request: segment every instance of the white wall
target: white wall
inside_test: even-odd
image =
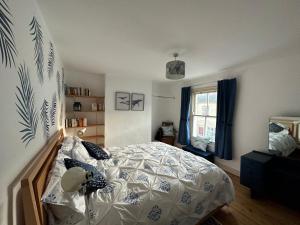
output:
[[[13,23],[12,29],[14,33],[17,52],[15,67],[7,67],[0,61],[0,98],[1,112],[0,123],[2,128],[0,138],[1,146],[0,150],[1,154],[0,161],[0,225],[23,224],[22,217],[22,203],[20,200],[20,176],[25,167],[47,141],[43,135],[43,131],[40,116],[42,104],[45,98],[51,107],[52,96],[55,92],[58,98],[58,88],[56,75],[58,70],[62,75],[62,66],[57,49],[54,46],[55,56],[54,73],[52,77],[48,78],[47,65],[49,46],[49,41],[53,42],[46,25],[34,0],[17,0],[13,1],[6,1],[10,9]],[[34,103],[39,121],[37,127],[35,138],[27,146],[21,141],[22,133],[19,131],[25,128],[19,123],[23,120],[17,112],[16,103],[18,102],[16,98],[17,89],[16,86],[20,87],[20,82],[17,70],[21,64],[27,66],[29,73],[30,81],[34,94]],[[34,15],[41,26],[43,36],[44,72],[43,74],[44,82],[41,86],[38,79],[34,57],[34,45],[33,38],[30,34],[29,25]],[[60,100],[57,98],[56,122],[54,126],[49,126],[50,132],[50,136],[60,128],[60,114],[64,104],[64,95],[62,94]]]
[[[180,90],[182,85],[181,82],[153,82],[152,87],[152,140],[154,140],[155,135],[158,129],[161,125],[163,121],[171,121],[174,123],[174,127],[178,132],[179,126],[179,118],[180,114],[178,113],[180,110],[181,94]],[[176,99],[154,97],[157,96],[173,97]]]
[[[229,161],[217,159],[218,162],[223,164],[238,171],[240,170],[240,156],[253,150],[265,149],[268,145],[268,121],[271,116],[300,116],[300,46],[295,47],[284,49],[271,54],[256,58],[240,65],[231,68],[226,72],[196,79],[189,81],[183,82],[182,86],[188,86],[197,83],[205,83],[227,78],[237,77],[237,91],[236,108],[233,129],[233,160]],[[179,115],[181,111],[177,111]],[[155,104],[153,108],[157,107]]]
[[[142,80],[131,78],[126,78],[119,76],[107,75],[105,85],[105,138],[106,146],[110,147],[113,146],[126,146],[124,145],[143,143],[151,141],[151,106],[152,82],[148,80]],[[115,110],[115,91],[120,91],[134,93],[132,92],[145,94],[145,106],[144,111],[119,111]]]

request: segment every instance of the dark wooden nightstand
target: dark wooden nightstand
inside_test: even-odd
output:
[[[271,162],[272,157],[273,156],[268,154],[256,151],[252,151],[252,152],[246,154],[242,156],[241,157],[241,163],[240,182],[241,184],[250,188],[251,190],[251,197],[253,197],[262,196],[266,194],[266,190],[268,189],[269,179],[267,175],[268,170]]]
[[[162,137],[161,137],[160,141],[167,144],[174,146],[175,138],[174,136],[164,136]]]

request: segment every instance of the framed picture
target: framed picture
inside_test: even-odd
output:
[[[126,92],[116,92],[115,95],[115,110],[130,110],[130,93]]]
[[[132,93],[131,96],[131,110],[134,111],[144,111],[144,105],[145,95],[143,94],[136,93]]]

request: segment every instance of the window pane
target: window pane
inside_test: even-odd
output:
[[[196,94],[195,99],[195,114],[198,115],[207,115],[208,111],[207,104],[207,93],[202,93],[204,94]]]
[[[205,136],[210,138],[210,141],[215,142],[215,138],[216,122],[216,118],[207,117],[206,120],[205,135]]]
[[[217,112],[216,114],[217,108],[217,92],[210,92],[212,93],[208,93],[208,115],[211,116],[216,116]]]
[[[198,116],[194,116],[193,123],[193,135],[194,137],[199,136],[204,136],[205,134],[205,117]]]

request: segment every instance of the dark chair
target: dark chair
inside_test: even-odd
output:
[[[160,127],[157,132],[155,136],[155,140],[168,144],[174,146],[175,140],[175,136],[176,132],[175,128],[173,131],[174,135],[172,136],[165,136],[163,135],[163,131],[161,127]],[[173,122],[162,122],[162,126],[173,126]]]
[[[193,153],[195,155],[200,156],[204,158],[213,163],[214,163],[214,153],[209,151],[204,151],[200,149],[196,148],[191,145],[186,145],[188,146],[183,146],[182,149],[189,152]]]

